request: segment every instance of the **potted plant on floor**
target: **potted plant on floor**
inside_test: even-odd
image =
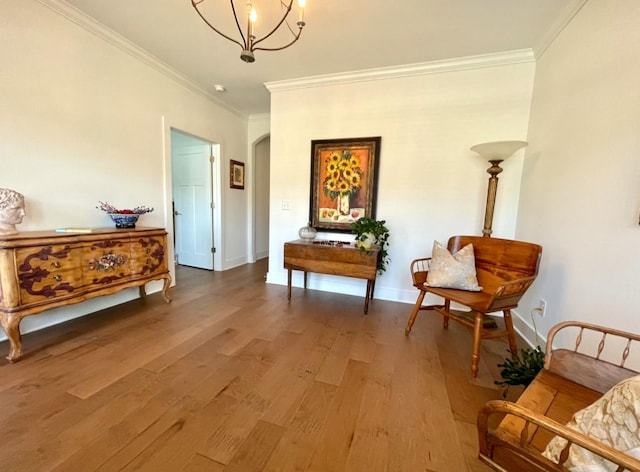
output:
[[[377,244],[380,248],[377,270],[380,275],[386,270],[386,266],[390,261],[388,250],[389,229],[385,226],[386,220],[376,220],[372,218],[363,217],[356,220],[352,225],[352,232],[355,236],[356,246],[363,251],[371,252],[372,246]]]
[[[502,381],[493,381],[496,385],[504,387],[502,395],[505,399],[508,392],[509,386],[523,385],[525,387],[529,385],[544,366],[545,356],[545,352],[541,349],[534,314],[538,309],[534,309],[531,315],[532,322],[534,327],[535,337],[537,345],[535,349],[521,349],[519,357],[516,353],[509,352],[516,355],[510,359],[506,358],[503,364],[497,364],[498,367],[502,368],[501,373]]]
[[[526,387],[531,383],[538,373],[544,366],[545,353],[541,349],[539,345],[534,349],[521,349],[519,357],[508,358],[501,364],[496,365],[502,368],[501,373],[502,381],[494,381],[496,385],[504,387],[502,395],[505,399],[510,386],[522,385]]]

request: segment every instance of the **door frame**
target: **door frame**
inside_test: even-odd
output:
[[[219,156],[219,144],[213,143],[183,132],[171,127],[172,173],[172,184],[173,204],[176,204],[176,191],[175,172],[182,168],[185,162],[181,157],[185,151],[192,156],[196,152],[200,169],[198,173],[200,178],[204,177],[207,183],[206,196],[209,203],[204,210],[204,213],[199,213],[200,218],[205,218],[209,224],[202,226],[202,220],[198,224],[198,235],[209,239],[207,246],[214,247],[214,207],[210,204],[216,201],[214,197],[216,186],[215,178],[216,174],[211,157],[215,159]],[[198,256],[193,255],[203,266],[194,265],[203,269],[213,270],[216,254],[207,249]],[[176,262],[179,266],[185,262],[180,260],[179,248],[180,244],[178,238],[182,235],[176,231],[176,222],[185,223],[174,217],[173,226],[175,241]],[[206,174],[202,176],[202,170],[206,166]],[[207,232],[205,236],[202,231]],[[174,215],[176,210],[174,205]]]
[[[213,201],[215,204],[213,210],[213,242],[216,252],[214,259],[214,271],[221,271],[224,251],[222,236],[222,217],[224,205],[221,177],[221,162],[224,151],[222,141],[204,130],[193,131],[195,124],[180,123],[166,115],[162,117],[162,123],[164,178],[164,224],[169,237],[168,258],[173,284],[175,286],[175,273],[174,250],[175,236],[173,232],[173,213],[172,204],[173,200],[172,177],[171,130],[173,129],[183,134],[189,135],[218,146],[219,154],[212,164]]]

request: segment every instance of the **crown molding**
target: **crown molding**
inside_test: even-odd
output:
[[[267,119],[271,118],[270,117],[270,113],[256,113],[258,114],[253,114],[249,115],[249,121],[259,121]]]
[[[246,119],[246,115],[221,101],[212,93],[203,88],[186,76],[171,67],[150,53],[86,14],[64,0],[36,0],[40,3],[63,17],[143,63],[149,66],[188,89],[206,98],[221,107],[241,117]]]
[[[533,49],[536,59],[538,59],[545,53],[548,48],[582,8],[589,0],[572,0],[564,9],[561,15],[556,19],[548,30],[546,34],[544,34],[534,47]]]
[[[440,73],[529,62],[534,62],[543,55],[547,49],[581,9],[590,0],[572,0],[542,38],[533,49],[525,49],[406,65],[308,77],[304,78],[270,82],[265,83],[266,88],[271,92],[324,86]],[[181,85],[240,117],[246,118],[245,114],[230,106],[186,76],[171,67],[147,51],[105,26],[64,0],[37,0],[38,2],[72,22],[143,63],[149,66]]]
[[[315,76],[299,79],[269,82],[264,84],[270,92],[309,88],[366,81],[383,80],[402,77],[406,77],[441,73],[530,62],[535,62],[535,58],[531,49],[518,50],[450,59],[398,66],[371,69],[359,71]]]

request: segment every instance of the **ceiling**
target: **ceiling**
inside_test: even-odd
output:
[[[55,9],[73,10],[76,21],[86,15],[135,44],[231,108],[243,114],[269,113],[270,97],[263,83],[427,62],[514,50],[530,49],[538,54],[587,0],[308,0],[304,18],[307,24],[299,41],[289,48],[277,52],[256,51],[256,61],[250,64],[241,61],[239,46],[219,36],[202,21],[188,0],[39,0]],[[227,0],[205,0],[209,20],[230,35],[236,34]],[[266,24],[267,10],[280,10],[280,0],[254,0],[254,5]],[[225,85],[226,92],[216,94],[213,87],[217,84]],[[235,0],[238,6],[237,11],[244,11],[246,0]],[[95,31],[96,26],[88,17],[85,26],[90,23]]]

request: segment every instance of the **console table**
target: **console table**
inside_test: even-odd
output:
[[[373,298],[379,253],[379,248],[375,247],[370,251],[362,251],[352,244],[332,241],[321,241],[315,240],[309,241],[297,240],[284,243],[284,268],[288,270],[288,300],[291,301],[292,270],[300,270],[304,272],[304,288],[307,289],[307,272],[310,272],[359,278],[367,280],[364,309],[364,313],[367,314],[369,300]]]
[[[143,285],[152,280],[164,280],[163,297],[169,302],[168,291],[171,281],[167,263],[167,232],[162,228],[142,228],[126,229],[104,228],[93,229],[88,233],[60,233],[53,231],[24,232],[12,235],[0,235],[0,322],[10,342],[10,351],[7,359],[13,362],[19,359],[22,353],[20,322],[26,316],[37,314],[49,309],[80,302],[100,296],[112,294],[126,288],[139,287],[141,298],[146,295]]]

